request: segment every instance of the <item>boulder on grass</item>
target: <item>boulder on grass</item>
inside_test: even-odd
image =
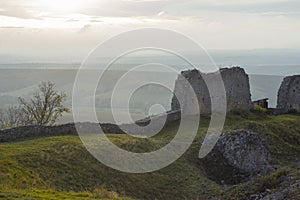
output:
[[[213,149],[205,158],[201,159],[201,166],[205,174],[211,179],[220,184],[227,184],[229,185],[236,184],[247,181],[253,176],[264,175],[271,171],[272,167],[270,164],[271,159],[270,154],[265,141],[261,139],[257,133],[251,131],[245,130],[237,130],[230,132],[222,133],[222,134],[217,143]]]

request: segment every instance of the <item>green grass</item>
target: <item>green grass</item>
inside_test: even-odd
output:
[[[130,200],[130,198],[122,197],[113,192],[109,192],[109,191],[102,189],[91,192],[85,191],[87,192],[66,192],[51,190],[44,190],[32,189],[30,190],[11,190],[1,191],[0,194],[0,198],[5,199],[44,199],[59,200],[63,199],[68,200],[78,200],[93,199],[114,200],[120,200],[122,199],[127,200],[125,199]]]
[[[201,175],[200,171],[197,167],[187,162],[185,158],[180,159],[174,164],[158,172],[145,174],[129,174],[116,171],[103,165],[93,158],[85,149],[77,136],[56,136],[24,141],[1,145],[1,165],[0,163],[1,175],[0,188],[8,189],[13,188],[24,190],[30,188],[38,188],[43,190],[52,189],[56,191],[93,191],[98,188],[104,188],[110,191],[114,191],[123,196],[130,196],[142,198],[150,198],[158,197],[165,198],[175,196],[182,198],[189,195],[193,190],[191,186],[202,186],[207,187],[213,183]],[[131,140],[132,144],[128,143],[128,136],[124,135],[117,136],[112,134],[111,138],[115,143],[118,142],[120,146],[128,144],[127,148],[136,143]],[[209,195],[214,188],[212,186],[208,191],[203,191],[204,195]],[[196,189],[201,193],[201,188]]]
[[[285,168],[294,162],[300,156],[300,117],[296,115],[271,116],[251,113],[243,113],[239,115],[228,115],[224,130],[230,130],[240,128],[246,128],[258,132],[268,143],[274,163],[282,167],[268,176],[255,179],[250,182],[232,186],[223,187],[208,179],[202,171],[198,157],[200,146],[199,142],[206,132],[209,117],[202,116],[197,137],[187,152],[173,164],[156,172],[144,174],[131,174],[120,172],[105,166],[91,156],[83,146],[79,138],[75,135],[59,136],[37,137],[5,144],[0,144],[0,198],[9,199],[120,199],[128,197],[139,199],[209,199],[216,197],[222,197],[222,199],[242,199],[251,193],[259,192],[262,188],[276,190],[278,185],[278,177],[285,173],[293,173],[295,178],[300,177],[295,167]],[[125,149],[135,152],[147,152],[158,149],[172,139],[177,129],[177,123],[173,123],[167,127],[159,134],[153,138],[145,139],[139,139],[124,135],[108,135],[112,142]]]

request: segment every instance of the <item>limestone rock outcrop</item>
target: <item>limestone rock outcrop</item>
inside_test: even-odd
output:
[[[222,133],[222,134],[217,143],[211,152],[204,158],[200,160],[201,167],[206,175],[211,179],[221,184],[235,184],[249,180],[251,177],[259,175],[264,175],[273,169],[270,164],[271,158],[266,144],[260,137],[257,133],[251,131],[245,130],[237,130],[232,132]]]

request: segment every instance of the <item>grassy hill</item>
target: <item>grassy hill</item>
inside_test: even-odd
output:
[[[197,138],[186,153],[174,163],[167,167],[156,172],[144,174],[131,174],[120,172],[105,166],[92,157],[83,146],[78,136],[74,135],[62,136],[37,137],[10,143],[0,144],[0,198],[9,199],[127,199],[131,198],[136,199],[210,199],[218,198],[223,199],[244,199],[251,194],[259,193],[266,190],[277,191],[284,185],[288,185],[300,179],[300,171],[297,163],[300,156],[300,116],[294,115],[270,116],[260,114],[243,113],[227,116],[225,130],[229,130],[245,128],[258,132],[262,138],[267,140],[272,157],[273,163],[278,169],[269,175],[256,178],[249,182],[233,186],[221,186],[208,179],[202,170],[198,154],[200,147],[199,141],[203,138],[209,121],[208,117],[202,116]],[[109,135],[110,140],[122,148],[137,152],[145,152],[160,148],[172,138],[177,128],[177,122],[165,128],[162,132],[153,138],[147,139],[133,138],[127,135]],[[289,194],[296,198],[300,198],[299,192]]]

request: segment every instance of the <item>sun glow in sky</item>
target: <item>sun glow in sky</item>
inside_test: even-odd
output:
[[[42,8],[43,9],[51,11],[70,12],[77,12],[83,9],[90,3],[89,0],[61,0],[57,1],[53,0],[32,0],[34,1],[34,5],[38,5],[37,6]]]
[[[293,48],[300,49],[300,0],[173,0],[0,0],[0,55],[24,54],[41,55],[63,54],[67,52],[73,55],[85,55],[98,44],[118,33],[134,29],[147,27],[166,28],[183,33],[197,41],[207,48],[220,49],[238,49]]]

